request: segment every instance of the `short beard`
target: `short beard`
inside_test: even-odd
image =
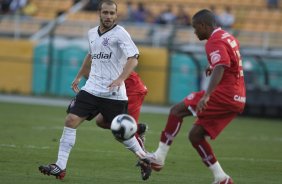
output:
[[[100,23],[104,29],[110,29],[114,24],[113,22],[110,26],[106,25],[100,18]]]

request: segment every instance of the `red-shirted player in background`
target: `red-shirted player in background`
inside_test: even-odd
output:
[[[195,33],[200,40],[207,40],[205,48],[210,68],[206,69],[206,74],[211,76],[208,87],[206,91],[195,92],[190,94],[182,101],[171,108],[165,129],[161,133],[159,146],[156,152],[149,154],[149,159],[151,160],[152,168],[158,172],[164,165],[165,159],[173,140],[179,131],[184,117],[191,115],[198,116],[189,134],[189,140],[200,156],[203,162],[212,172],[214,176],[214,184],[233,184],[232,178],[224,172],[216,158],[210,145],[207,140],[207,136],[214,140],[220,133],[237,115],[243,111],[246,99],[245,94],[245,89],[242,66],[242,62],[239,51],[239,42],[231,35],[217,26],[214,14],[208,10],[202,10],[193,15],[192,23]]]
[[[144,84],[139,76],[136,72],[132,72],[128,78],[123,82],[125,82],[126,90],[128,98],[128,114],[132,116],[135,120],[138,126],[137,134],[136,137],[140,145],[144,148],[144,143],[145,139],[144,134],[147,129],[147,125],[146,124],[138,123],[139,121],[139,117],[143,101],[148,91],[146,86]],[[101,114],[100,114],[94,119],[96,119],[96,123],[99,127],[107,129],[110,129],[110,124],[105,122],[104,122],[103,118]]]

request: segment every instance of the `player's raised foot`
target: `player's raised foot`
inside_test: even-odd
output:
[[[211,184],[234,184],[234,183],[231,177],[227,176],[229,177],[227,177],[224,179],[220,181],[215,181]]]
[[[62,170],[60,167],[55,164],[51,164],[47,165],[43,165],[39,166],[39,171],[45,175],[49,175],[48,176],[52,175],[56,177],[56,179],[60,179],[61,180],[65,177],[66,173],[66,169]]]
[[[143,123],[139,123],[138,126],[137,134],[138,134],[141,139],[143,143],[144,145],[145,143],[145,134],[148,129],[148,125]]]
[[[158,172],[159,171],[164,167],[164,159],[161,159],[161,158],[156,155],[158,154],[152,153],[147,153],[145,157],[150,161],[151,165],[151,167],[153,170]]]
[[[150,161],[147,159],[140,159],[137,164],[136,166],[140,167],[141,171],[141,176],[143,180],[145,180],[149,179],[150,176],[152,171]]]

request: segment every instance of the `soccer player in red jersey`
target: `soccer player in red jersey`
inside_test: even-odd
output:
[[[242,62],[239,50],[239,43],[232,35],[217,26],[214,14],[208,10],[201,10],[194,15],[192,21],[192,25],[199,40],[207,40],[205,48],[209,66],[205,73],[210,76],[210,80],[206,90],[192,93],[188,95],[185,99],[171,108],[165,129],[162,131],[158,149],[149,155],[153,169],[157,171],[161,170],[164,165],[165,160],[171,144],[179,131],[184,117],[191,115],[198,117],[189,133],[189,139],[192,145],[196,149],[204,164],[210,169],[214,176],[214,184],[233,184],[233,179],[224,172],[216,158],[210,145],[207,140],[207,138],[215,139],[221,132],[237,115],[243,111],[246,99],[244,79],[243,75]]]
[[[142,104],[146,95],[148,91],[146,86],[143,83],[139,76],[136,72],[131,72],[130,76],[125,80],[125,82],[126,90],[128,98],[128,114],[129,114],[134,117],[137,123],[138,122]]]

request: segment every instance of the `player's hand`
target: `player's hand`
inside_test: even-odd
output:
[[[75,78],[73,82],[72,83],[71,87],[74,92],[77,93],[80,91],[80,90],[78,86],[78,85],[80,81],[80,79]]]
[[[209,96],[205,96],[205,94],[199,101],[196,107],[196,112],[201,112],[207,108],[207,103],[209,100]]]
[[[109,86],[108,85],[109,91],[114,91],[112,90],[117,89],[118,92],[119,90],[119,89],[123,82],[123,80],[117,79],[113,81],[112,82]]]
[[[210,66],[208,66],[205,71],[206,76],[210,76],[213,70]]]

